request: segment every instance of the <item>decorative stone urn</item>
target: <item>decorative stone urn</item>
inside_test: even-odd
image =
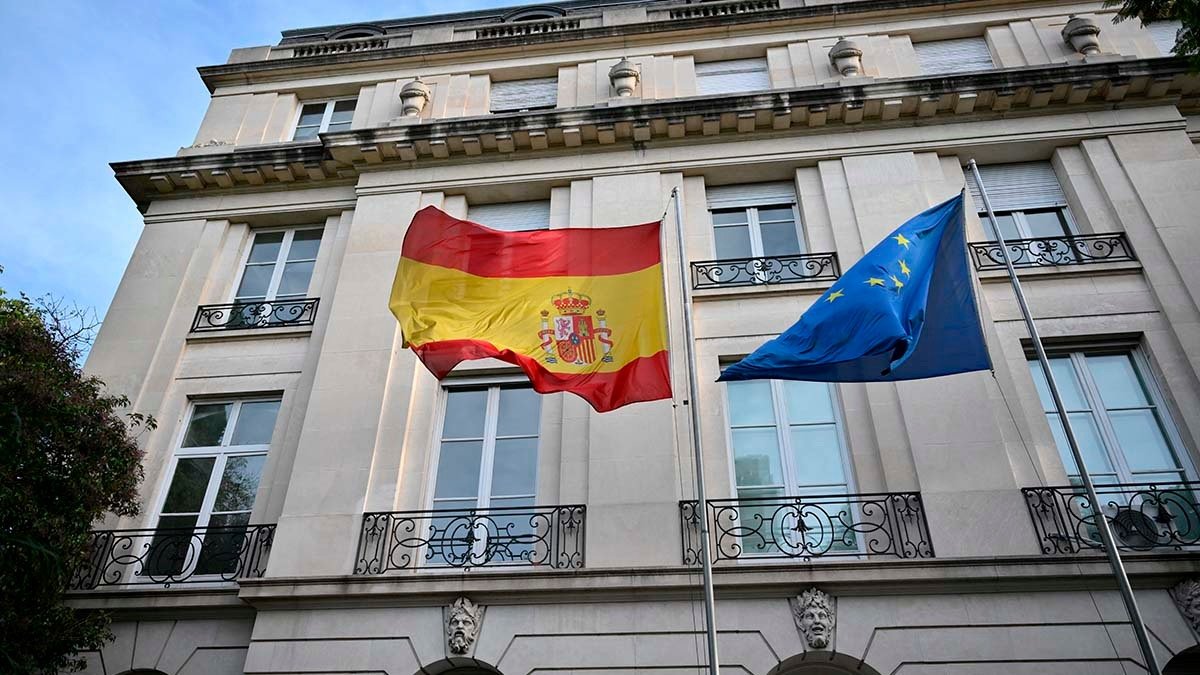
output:
[[[640,79],[640,72],[638,66],[623,57],[620,61],[613,65],[609,72],[610,82],[619,97],[628,97],[632,95]]]
[[[407,83],[402,87],[399,94],[402,104],[402,114],[407,117],[415,117],[419,115],[430,98],[430,89],[421,80],[418,75],[414,80]]]
[[[1094,19],[1087,17],[1078,17],[1072,14],[1061,32],[1064,41],[1076,51],[1086,56],[1100,54],[1100,49],[1098,37],[1102,29]]]
[[[862,75],[862,50],[855,41],[842,38],[829,51],[829,59],[834,68],[844,77],[857,76]]]

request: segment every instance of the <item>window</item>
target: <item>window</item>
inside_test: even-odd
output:
[[[238,559],[268,451],[281,400],[275,399],[194,403],[173,461],[167,489],[161,503],[151,552],[147,557],[148,573],[154,575],[227,574],[238,569]],[[198,555],[192,550],[195,543],[201,543]],[[201,528],[210,528],[201,534],[194,532]]]
[[[467,555],[481,561],[518,559],[524,550],[531,554],[533,527],[531,513],[525,510],[536,505],[537,466],[541,397],[526,384],[497,385],[447,389],[432,503],[433,511],[454,511],[455,515],[435,517],[431,525],[430,546],[426,559],[433,565],[446,564]]]
[[[316,138],[319,133],[346,131],[350,129],[356,105],[356,99],[346,99],[306,103],[301,106],[292,140],[304,140]]]
[[[697,63],[695,69],[698,95],[716,95],[768,90],[772,88],[766,58],[757,58]]]
[[[986,39],[982,37],[920,42],[913,45],[922,74],[945,74],[971,72],[994,69],[994,63]]]
[[[470,205],[468,209],[467,220],[498,230],[509,231],[518,231],[548,229],[550,217],[550,200],[516,202],[482,205]]]
[[[492,82],[490,93],[490,111],[494,113],[554,109],[557,104],[557,77]]]
[[[1169,56],[1174,54],[1177,36],[1182,27],[1182,22],[1177,21],[1161,21],[1151,23],[1145,26],[1151,32],[1151,37],[1154,42],[1163,56]]]
[[[1071,236],[1075,231],[1067,206],[1065,194],[1049,161],[1024,163],[992,165],[978,167],[1002,234],[1006,240]],[[966,184],[979,214],[986,213],[980,191],[970,170],[965,169]],[[980,216],[989,239],[996,239],[991,224],[986,215]]]
[[[790,182],[710,187],[706,189],[708,205],[714,228],[715,252],[718,259],[735,259],[755,257],[796,255],[804,252],[804,243],[798,226],[799,222],[794,188]]]
[[[1142,358],[1136,351],[1074,352],[1050,358],[1051,367],[1089,472],[1097,484],[1128,482],[1168,484],[1188,479],[1190,473],[1181,443]],[[1072,482],[1078,484],[1079,472],[1072,458],[1063,428],[1047,386],[1040,364],[1030,360],[1030,369],[1059,451]]]
[[[730,435],[736,487],[743,521],[760,514],[764,521],[771,521],[782,497],[838,495],[849,494],[851,485],[848,457],[832,385],[824,383],[761,380],[728,383]],[[803,525],[794,522],[790,528],[772,521],[774,540],[785,548],[799,548],[852,550],[857,547],[853,533],[844,527],[852,517],[831,520],[815,517],[815,511],[810,523],[806,515]],[[747,552],[767,553],[763,544],[748,536],[743,545]],[[850,511],[849,505],[842,502],[818,503],[828,512]],[[754,499],[768,500],[759,507],[754,506]],[[835,531],[829,529],[829,522],[840,522]]]

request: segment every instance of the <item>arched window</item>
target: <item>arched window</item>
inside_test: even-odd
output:
[[[329,34],[326,39],[329,40],[336,40],[360,38],[366,38],[380,36],[385,34],[384,28],[372,25],[356,25],[342,28]]]
[[[507,23],[516,22],[551,20],[562,16],[566,13],[557,7],[547,6],[538,6],[534,7],[525,7],[504,16],[502,20]]]

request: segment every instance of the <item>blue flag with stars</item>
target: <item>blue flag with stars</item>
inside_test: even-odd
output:
[[[926,378],[990,368],[990,361],[980,325],[965,250],[964,197],[960,195],[930,208],[907,221],[860,259],[786,331],[722,372],[718,381],[765,379],[841,382],[893,381]]]

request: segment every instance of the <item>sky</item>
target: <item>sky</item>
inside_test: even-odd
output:
[[[180,147],[192,144],[210,97],[195,68],[225,62],[232,48],[278,43],[281,30],[524,4],[521,0],[196,0],[148,0],[27,2],[0,0],[0,23],[6,30],[0,53],[0,131],[0,210],[0,289],[13,296],[22,291],[34,298],[49,294],[105,314],[142,229],[140,214],[113,176],[109,162],[174,156]]]

